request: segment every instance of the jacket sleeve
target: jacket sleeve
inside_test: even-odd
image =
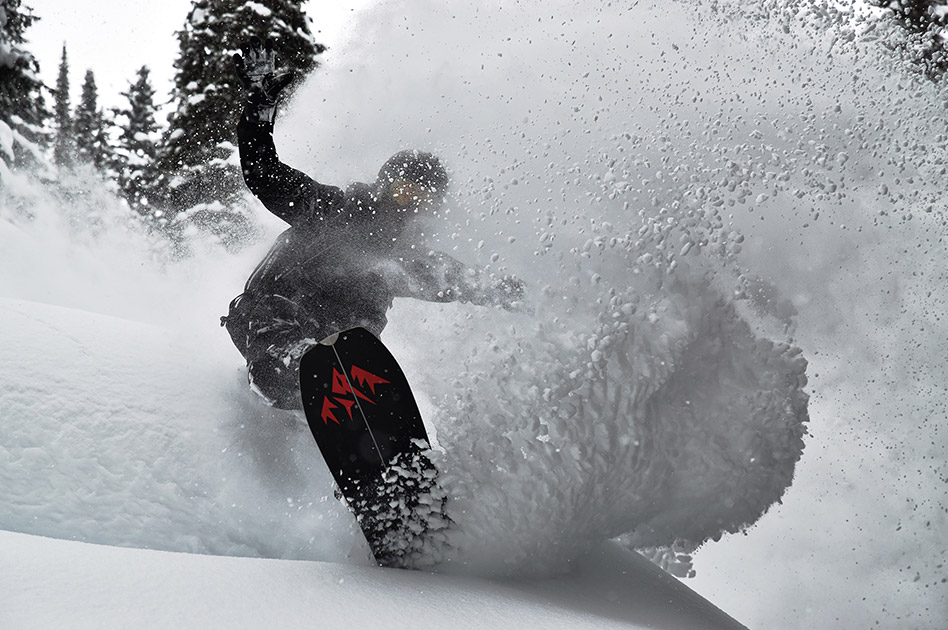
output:
[[[466,265],[442,252],[433,251],[426,255],[401,260],[389,277],[397,297],[407,297],[434,302],[465,302],[483,306],[494,305],[515,311],[523,297],[523,283],[512,277],[498,277]]]
[[[272,122],[258,121],[245,109],[238,124],[237,133],[241,167],[246,185],[268,210],[291,225],[315,216],[326,216],[341,209],[344,201],[344,192],[337,187],[320,184],[305,174],[281,162],[278,157],[272,137],[273,126]]]

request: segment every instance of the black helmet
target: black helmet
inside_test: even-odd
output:
[[[378,182],[386,189],[390,188],[394,183],[400,180],[417,184],[422,186],[431,192],[443,196],[447,189],[449,178],[446,170],[439,158],[431,153],[415,150],[406,150],[397,153],[388,159],[379,171]]]

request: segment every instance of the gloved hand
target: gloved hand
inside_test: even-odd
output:
[[[495,284],[495,288],[498,293],[500,306],[506,310],[510,311],[519,312],[524,311],[523,296],[524,298],[525,287],[524,282],[515,276],[510,275],[502,278]]]
[[[271,41],[262,42],[259,38],[253,37],[240,46],[243,55],[235,54],[233,60],[237,76],[246,91],[248,111],[257,120],[263,122],[273,122],[276,104],[280,93],[295,77],[292,72],[275,75],[275,55]]]

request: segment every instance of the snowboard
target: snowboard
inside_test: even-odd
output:
[[[429,448],[427,433],[409,384],[395,358],[379,339],[364,328],[353,328],[329,337],[311,348],[301,357],[299,374],[302,404],[310,429],[339,490],[358,521],[377,561],[384,566],[398,566],[407,544],[405,538],[418,520],[417,509],[420,496],[431,488],[436,471],[423,452]]]

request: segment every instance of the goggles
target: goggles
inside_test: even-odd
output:
[[[404,208],[412,205],[421,206],[426,206],[433,205],[440,197],[435,191],[421,184],[405,180],[397,180],[391,187],[391,194],[392,198],[398,206]]]

